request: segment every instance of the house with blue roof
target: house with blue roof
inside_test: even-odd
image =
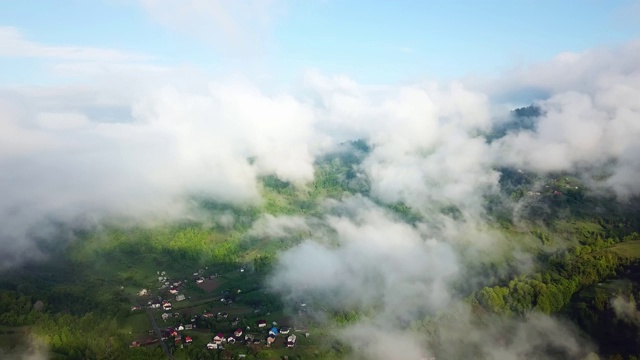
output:
[[[278,335],[278,329],[276,327],[272,327],[269,332],[269,335],[274,335],[274,336]]]

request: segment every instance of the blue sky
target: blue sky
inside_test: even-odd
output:
[[[139,2],[120,0],[59,0],[55,1],[23,0],[1,2],[0,7],[0,26],[17,28],[24,40],[47,46],[65,46],[103,48],[144,55],[150,58],[133,62],[166,66],[192,66],[214,74],[236,72],[279,79],[291,79],[311,68],[327,73],[346,74],[360,81],[372,83],[407,81],[418,78],[452,79],[469,75],[490,76],[514,66],[545,60],[565,51],[581,51],[595,47],[619,44],[636,38],[640,33],[640,8],[637,1],[611,0],[559,1],[555,0],[483,1],[368,1],[344,0],[273,1],[259,9],[251,9],[259,1],[247,0],[249,8],[238,8],[233,1],[217,0],[143,0]],[[0,66],[4,68],[0,84],[20,84],[62,80],[50,73],[50,65],[74,61],[53,56],[16,55],[0,51]],[[179,21],[169,18],[186,4],[170,10],[171,5],[193,3],[197,6],[217,5],[209,12],[183,14]],[[224,26],[233,26],[236,38],[225,33]]]

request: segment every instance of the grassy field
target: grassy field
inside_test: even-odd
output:
[[[596,233],[601,233],[603,230],[602,226],[595,222],[582,220],[562,220],[554,222],[554,227],[557,232],[562,233],[575,234],[584,231]]]
[[[636,259],[640,258],[640,240],[636,240],[632,241],[629,241],[617,244],[610,248],[610,250],[624,257],[631,259]]]
[[[134,338],[142,337],[146,339],[148,335],[148,331],[152,329],[147,316],[144,311],[140,311],[133,314],[127,317],[122,327],[123,332],[130,334]]]

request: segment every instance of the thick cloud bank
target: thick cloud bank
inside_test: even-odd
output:
[[[325,76],[314,71],[306,75],[295,92],[271,94],[243,81],[214,82],[186,69],[121,68],[109,77],[96,76],[93,83],[35,88],[4,88],[0,100],[0,230],[0,241],[11,257],[38,253],[29,238],[47,222],[68,222],[82,216],[85,221],[115,214],[147,219],[188,216],[187,196],[209,196],[223,202],[252,203],[260,202],[256,176],[271,174],[300,185],[312,180],[314,158],[346,140],[365,139],[373,149],[360,168],[370,179],[372,195],[385,202],[402,202],[425,214],[439,214],[441,209],[454,206],[462,210],[463,217],[477,221],[482,215],[483,195],[495,191],[499,175],[496,166],[510,165],[534,171],[592,170],[611,174],[602,184],[623,198],[640,192],[637,140],[640,136],[640,73],[636,63],[627,59],[639,57],[637,42],[615,49],[602,49],[580,54],[565,54],[545,64],[532,67],[528,72],[553,75],[530,78],[522,69],[501,85],[503,89],[539,87],[552,94],[538,103],[543,113],[533,130],[514,131],[489,144],[484,136],[494,125],[496,104],[490,99],[495,89],[486,94],[459,83],[445,84],[423,83],[393,86],[371,86],[359,84],[343,76]],[[573,71],[563,71],[570,61]]]

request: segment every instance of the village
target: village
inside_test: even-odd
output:
[[[132,342],[131,347],[158,345],[162,341],[170,352],[177,355],[184,349],[195,346],[210,351],[223,351],[238,358],[244,358],[247,353],[255,352],[261,349],[279,349],[293,353],[300,339],[308,339],[310,334],[305,326],[291,326],[292,318],[283,314],[281,310],[272,313],[271,309],[263,307],[256,299],[262,293],[261,289],[249,281],[245,281],[248,277],[244,267],[220,274],[205,268],[194,272],[188,277],[172,277],[165,271],[157,271],[155,287],[141,288],[135,296],[136,304],[131,307],[132,314],[141,313],[148,313],[152,328],[145,334],[138,334]],[[241,286],[225,289],[220,287],[224,284],[235,284]]]
[[[545,180],[532,178],[530,174],[518,169],[512,176],[512,181],[518,185],[511,197],[517,199],[523,196],[534,198],[566,199],[571,198],[579,201],[582,197],[583,193],[582,184],[579,179],[572,176],[556,177],[549,178]]]

